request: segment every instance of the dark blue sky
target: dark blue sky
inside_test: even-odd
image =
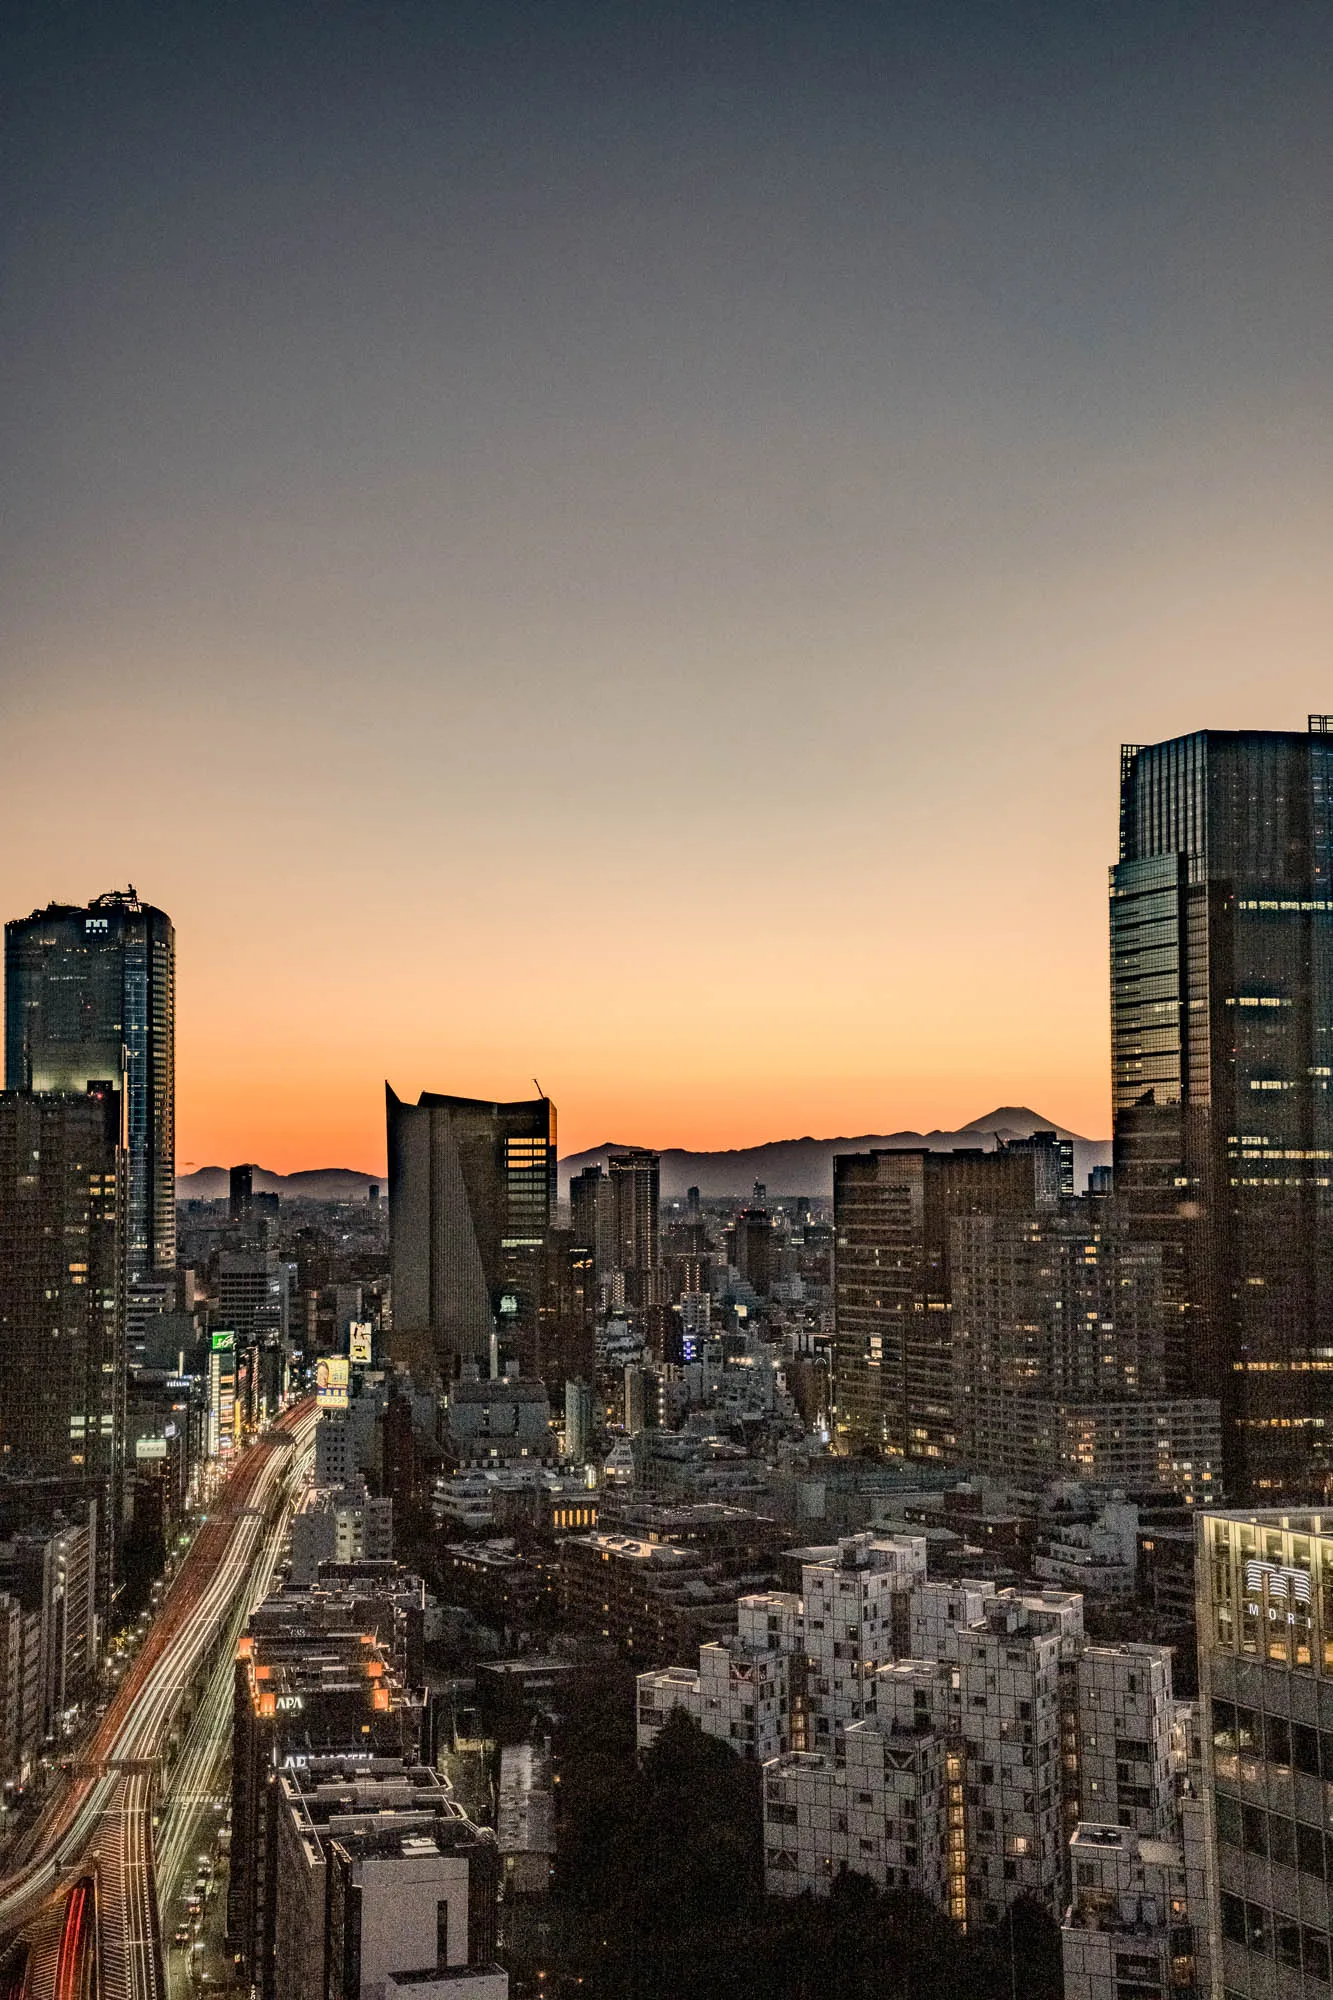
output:
[[[1333,700],[1329,676],[1333,273],[1333,12],[1320,5],[168,6],[11,6],[4,63],[0,704],[6,760],[0,875],[8,909],[134,874],[194,937],[194,1065],[216,1065],[223,1018],[247,1078],[304,1037],[311,981],[336,1000],[322,1075],[362,1062],[368,1133],[383,1067],[397,1051],[404,1087],[509,1089],[506,1062],[566,1076],[565,1097],[664,1141],[967,1117],[1006,1097],[1094,1126],[1104,1098],[1103,906],[1118,744],[1209,723],[1290,726]],[[350,895],[381,909],[400,956],[375,1005],[352,1004],[337,915]],[[605,1045],[607,968],[657,998],[635,1034]],[[291,1002],[255,998],[241,972],[252,935]],[[684,940],[711,963],[682,1024],[677,995]],[[729,894],[737,855],[764,870],[760,918]],[[976,964],[999,968],[999,1010],[967,1000]],[[773,1019],[754,1047],[755,990]]]

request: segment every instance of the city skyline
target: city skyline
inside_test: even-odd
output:
[[[447,1070],[459,1090],[518,1098],[535,1074],[563,1107],[565,1143],[711,1144],[959,1122],[1015,1098],[1090,1136],[1107,1135],[1104,868],[1114,859],[1117,746],[1209,727],[1299,727],[1321,697],[1329,614],[1328,352],[1328,26],[1307,9],[921,10],[779,7],[761,16],[407,5],[374,26],[341,6],[270,28],[252,6],[161,23],[139,8],[31,13],[11,52],[7,137],[17,213],[6,324],[8,514],[0,545],[0,713],[8,754],[0,892],[9,913],[135,881],[180,933],[179,1162],[380,1166],[380,1088]]]
[[[0,1103],[0,2000],[182,2000],[198,1992],[335,2000],[1333,2000],[1333,346],[1333,9],[1298,0],[1052,5],[1050,0],[637,0],[227,0],[16,0],[0,66],[0,698],[4,1065]]]
[[[707,1105],[682,1114],[680,1078],[664,1077],[661,1097],[631,1089],[603,1094],[597,1083],[582,1102],[555,1088],[551,1100],[564,1106],[560,1155],[568,1159],[605,1144],[723,1152],[803,1136],[825,1139],[881,1134],[958,1130],[1002,1104],[1023,1105],[1084,1139],[1109,1143],[1111,1132],[1111,1048],[1103,887],[1097,883],[1097,907],[1103,918],[1097,971],[1104,1030],[1088,1076],[1067,1086],[1075,1105],[1074,1115],[1066,1115],[1066,1098],[1056,1099],[1059,1081],[1030,1083],[1043,1069],[1035,1054],[1028,1074],[998,1071],[995,1075],[916,1077],[909,1072],[858,1095],[854,1080],[813,1086],[803,1101],[782,1087],[765,1092],[759,1081],[732,1122],[717,1127]],[[265,1115],[245,1122],[249,1114],[229,1105],[230,1118],[199,1111],[190,1101],[191,1079],[209,1105],[208,1077],[199,1090],[199,1072],[187,1070],[182,1112],[175,1121],[186,1136],[176,1154],[177,1171],[184,1174],[252,1158],[264,1170],[281,1174],[310,1169],[350,1168],[383,1177],[389,1172],[380,1112],[379,1124],[356,1113],[342,1124],[322,1125],[317,1115],[306,1123],[307,1139],[293,1123],[267,1121],[272,1138],[264,1142]],[[381,1108],[385,1066],[372,1051],[361,1063]],[[1181,736],[1224,735],[1228,732],[1214,720],[1181,732]],[[516,1068],[511,1049],[496,1053],[495,1064],[502,1074]],[[814,1113],[801,1122],[801,1104],[829,1107],[822,1124]],[[1108,781],[1109,814],[1119,813],[1119,785]],[[317,1076],[310,1078],[311,1105],[317,1112],[328,1108],[317,1091]],[[422,1057],[425,1066],[451,1060],[447,1051]],[[588,1103],[606,1106],[606,1118],[599,1127]],[[227,1065],[226,1044],[211,1046],[210,1055]],[[1269,725],[1241,724],[1241,732],[1273,733]],[[873,1107],[882,1104],[905,1108],[873,1117]],[[200,1135],[192,1159],[184,1150],[192,1135]],[[832,1013],[847,996],[830,996]],[[188,1011],[182,1039],[190,1047]],[[786,1124],[782,1124],[782,1105],[792,1106]],[[206,1141],[213,1134],[220,1135],[211,1152]],[[1066,1026],[1087,1026],[1087,1020],[1071,1020]],[[112,900],[124,893],[103,887]],[[320,1131],[330,1134],[322,1153]],[[477,1068],[478,1084],[491,1080]],[[59,908],[61,898],[49,897],[47,903]],[[251,1050],[263,1064],[267,1053]],[[1294,723],[1288,733],[1304,734]],[[357,1077],[358,1101],[364,1079]],[[1105,865],[1114,863],[1114,846]]]

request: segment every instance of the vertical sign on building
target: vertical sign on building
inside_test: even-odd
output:
[[[229,1457],[235,1445],[236,1387],[235,1364],[235,1333],[229,1329],[213,1332],[209,1362],[209,1392],[208,1457]]]

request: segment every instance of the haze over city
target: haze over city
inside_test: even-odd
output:
[[[560,1107],[562,1151],[612,1138],[695,1147],[964,1123],[997,1103],[1028,1104],[1088,1136],[1108,1135],[1105,868],[1115,856],[1118,747],[1199,727],[1301,728],[1328,668],[1330,324],[1328,18],[1320,9],[779,6],[750,10],[412,5],[394,8],[15,9],[5,67],[8,248],[1,718],[7,748],[0,889],[9,914],[130,883],[173,915],[179,945],[179,1161],[383,1167],[382,1081],[519,1097],[535,1074]]]

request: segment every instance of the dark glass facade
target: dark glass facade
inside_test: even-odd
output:
[[[1163,1245],[1169,1387],[1173,1392],[1218,1397],[1223,1411],[1224,1473],[1229,1494],[1294,1497],[1325,1492],[1333,1466],[1333,930],[1333,738],[1314,726],[1309,733],[1207,732],[1122,752],[1120,861],[1110,872],[1112,1071],[1116,1193],[1137,1232]]]
[[[131,1278],[175,1269],[175,1216],[174,929],[166,914],[140,901],[132,889],[103,895],[85,907],[54,905],[6,924],[5,973],[5,1082],[7,1090],[82,1091],[92,1081],[110,1080],[124,1089],[128,1167],[124,1245]]]
[[[556,1191],[556,1116],[549,1098],[500,1103],[423,1092],[415,1105],[406,1104],[386,1085],[394,1336],[400,1352],[432,1352],[446,1375],[464,1358],[486,1362],[494,1329],[503,1358],[517,1359],[524,1373],[537,1371],[544,1262]]]

